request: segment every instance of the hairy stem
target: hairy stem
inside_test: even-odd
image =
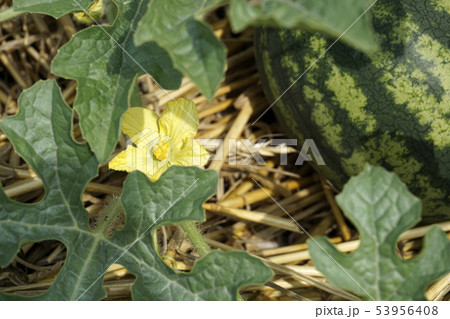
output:
[[[96,228],[95,226],[95,231],[99,233],[103,233],[108,238],[109,234],[120,215],[123,211],[123,208],[121,204],[120,197],[114,197],[111,201],[97,223]]]
[[[181,222],[180,225],[183,230],[189,238],[197,252],[203,257],[204,256],[211,252],[211,248],[209,246],[194,223],[195,222],[188,221],[184,221],[186,222]]]

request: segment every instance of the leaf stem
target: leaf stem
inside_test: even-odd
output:
[[[4,10],[0,11],[0,23],[2,23],[17,17],[22,15],[26,13],[27,12],[16,11],[15,12],[13,7],[11,7]]]
[[[211,252],[211,249],[208,244],[205,240],[200,232],[194,222],[188,221],[184,221],[186,222],[181,222],[180,225],[183,230],[189,238],[197,252],[203,257],[204,256]]]

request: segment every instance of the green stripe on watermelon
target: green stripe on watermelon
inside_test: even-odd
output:
[[[302,77],[276,104],[275,111],[291,135],[297,137],[301,146],[304,139],[312,137],[325,161],[326,166],[315,166],[338,187],[342,187],[349,177],[360,172],[366,163],[383,166],[399,175],[413,193],[423,200],[423,218],[429,222],[450,219],[450,15],[448,1],[379,1],[372,10],[372,19],[382,50],[369,57],[339,42]],[[296,30],[279,30],[269,28],[256,30],[257,62],[264,88],[269,100],[274,101],[313,63],[332,42],[319,35]]]

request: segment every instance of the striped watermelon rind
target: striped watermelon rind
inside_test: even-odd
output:
[[[443,0],[409,0],[395,1],[379,0],[371,12],[374,27],[382,50],[369,56],[338,42],[276,103],[275,110],[278,117],[291,134],[302,141],[308,138],[313,138],[327,166],[315,166],[339,188],[352,176],[362,171],[365,164],[380,165],[394,172],[402,179],[412,192],[422,199],[424,220],[430,222],[450,219],[450,2]],[[333,42],[319,34],[313,34],[298,30],[263,28],[256,31],[256,57],[264,88],[269,100],[275,101]]]

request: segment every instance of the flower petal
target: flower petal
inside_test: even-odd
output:
[[[144,173],[153,181],[156,181],[167,169],[171,165],[168,160],[160,161],[154,158],[151,148],[142,148],[136,147],[129,145],[126,150],[120,153],[109,162],[109,168],[111,169],[125,171],[130,172],[136,170],[142,171]]]
[[[131,168],[126,165],[126,151],[122,151],[110,161],[108,165],[110,170],[111,169],[122,171],[125,171],[130,172],[131,170]]]
[[[190,100],[181,98],[174,102],[172,101],[168,103],[159,120],[160,133],[169,136],[171,139],[171,144],[178,148],[180,148],[186,136],[190,138],[195,136],[197,132],[199,124],[198,123],[198,112],[194,103]]]
[[[153,134],[157,134],[159,130],[158,125],[159,116],[154,112],[145,108],[141,107],[130,107],[124,115],[122,127],[122,131],[129,136],[132,141],[137,145],[141,143],[144,139],[148,145],[148,137]]]
[[[134,170],[139,170],[143,171],[146,169],[148,152],[146,149],[138,148],[131,145],[128,145],[126,150],[120,153],[109,162],[109,168],[111,169],[125,171],[130,172]]]
[[[198,142],[191,138],[185,138],[182,147],[178,150],[174,152],[171,158],[171,164],[183,166],[203,166],[209,161],[210,155]]]

